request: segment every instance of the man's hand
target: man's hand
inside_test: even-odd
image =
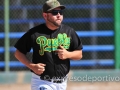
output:
[[[68,58],[68,56],[69,52],[62,46],[59,46],[59,49],[56,50],[57,53],[59,58],[63,60]]]
[[[45,70],[45,66],[47,65],[40,63],[36,64],[32,64],[31,66],[31,68],[36,74],[41,75]]]

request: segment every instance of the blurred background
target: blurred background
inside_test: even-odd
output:
[[[71,64],[70,77],[79,76],[83,77],[87,75],[93,77],[93,76],[97,77],[101,77],[101,78],[105,76],[113,77],[117,77],[117,82],[119,78],[119,82],[120,80],[120,70],[119,72],[120,64],[120,11],[120,0],[59,0],[62,4],[66,5],[66,9],[64,11],[64,18],[63,23],[68,25],[74,28],[81,39],[83,44],[83,57],[80,61],[75,61],[71,60]],[[0,85],[6,84],[19,83],[26,83],[30,84],[30,80],[31,74],[28,68],[18,61],[14,56],[14,54],[15,48],[13,47],[16,42],[25,32],[31,28],[44,22],[44,20],[42,16],[42,7],[43,3],[47,0],[0,0]],[[31,59],[32,53],[33,52],[31,52],[27,54],[28,58]],[[86,90],[87,89],[76,89],[74,88],[74,90]],[[74,83],[78,82],[80,83],[85,81],[76,81]],[[100,82],[104,82],[103,78]],[[96,89],[92,88],[92,90],[99,90],[97,89]],[[91,90],[88,87],[87,90]],[[89,82],[88,80],[84,82]],[[73,90],[73,89],[67,89],[69,90]],[[109,90],[107,89],[102,89],[105,90]],[[115,89],[118,90],[120,89]]]

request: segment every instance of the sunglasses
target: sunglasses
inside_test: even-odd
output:
[[[58,15],[58,13],[61,15],[63,15],[63,11],[61,10],[53,10],[49,12],[46,13],[51,13],[53,15]]]

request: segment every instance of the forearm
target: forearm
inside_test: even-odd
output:
[[[30,67],[34,64],[29,60],[28,59],[26,56],[27,55],[25,55],[18,50],[16,50],[15,54],[14,54],[17,59],[26,66],[30,69],[32,68]]]
[[[80,60],[82,57],[82,50],[74,50],[76,51],[68,52],[68,58],[72,59],[73,60]]]

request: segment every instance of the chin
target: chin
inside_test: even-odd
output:
[[[62,23],[56,23],[55,26],[59,27],[61,24]]]

